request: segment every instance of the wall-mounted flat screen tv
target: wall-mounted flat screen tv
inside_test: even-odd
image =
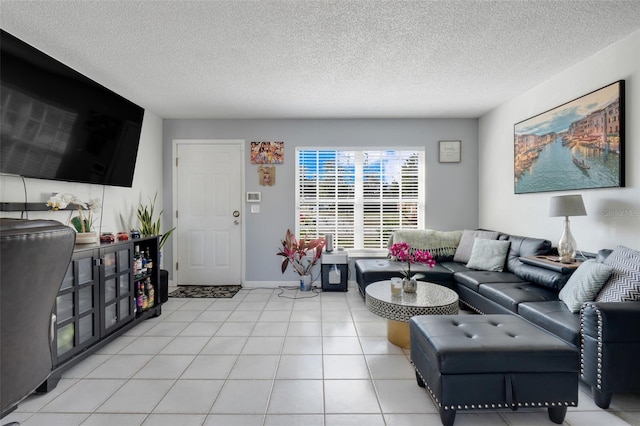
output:
[[[5,31],[0,30],[0,99],[1,130],[0,135],[0,173],[16,175],[25,177],[130,187],[132,183],[144,113],[144,109],[22,41]]]

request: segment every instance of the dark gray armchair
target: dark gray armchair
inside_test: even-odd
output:
[[[52,361],[53,313],[57,294],[71,259],[75,242],[75,232],[69,227],[51,220],[28,220],[0,218],[0,418],[14,410],[19,402],[33,392],[52,372]]]

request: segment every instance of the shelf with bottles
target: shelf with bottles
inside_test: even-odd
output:
[[[148,239],[134,240],[133,271],[134,293],[134,301],[133,303],[136,317],[138,317],[147,311],[154,309],[159,303],[157,292],[159,277],[159,269],[155,263],[158,253],[158,238],[150,238]]]
[[[157,302],[154,285],[152,284],[151,277],[147,276],[146,278],[139,280],[135,282],[135,310],[137,315],[138,315],[155,307]]]
[[[141,245],[137,244],[134,246],[133,269],[134,280],[142,280],[148,277],[153,277],[155,268],[153,256],[154,251],[148,246],[143,246],[141,251]]]

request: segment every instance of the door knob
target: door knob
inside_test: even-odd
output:
[[[234,220],[234,224],[237,225],[239,224],[239,220],[235,219],[237,220]]]
[[[240,212],[237,210],[236,209],[233,213],[233,217],[236,218],[240,216]]]

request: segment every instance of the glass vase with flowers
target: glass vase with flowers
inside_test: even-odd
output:
[[[431,254],[428,250],[414,249],[406,242],[393,243],[389,250],[391,257],[395,260],[402,262],[406,262],[406,268],[401,271],[403,278],[403,291],[407,293],[415,293],[417,288],[417,279],[425,277],[423,273],[411,273],[411,265],[415,263],[425,264],[431,268],[434,268],[436,262]]]
[[[325,243],[324,238],[309,239],[301,238],[299,241],[292,232],[288,228],[284,240],[281,240],[281,250],[276,254],[283,257],[281,268],[283,274],[290,265],[298,273],[302,290],[310,290],[312,269],[320,260]]]

